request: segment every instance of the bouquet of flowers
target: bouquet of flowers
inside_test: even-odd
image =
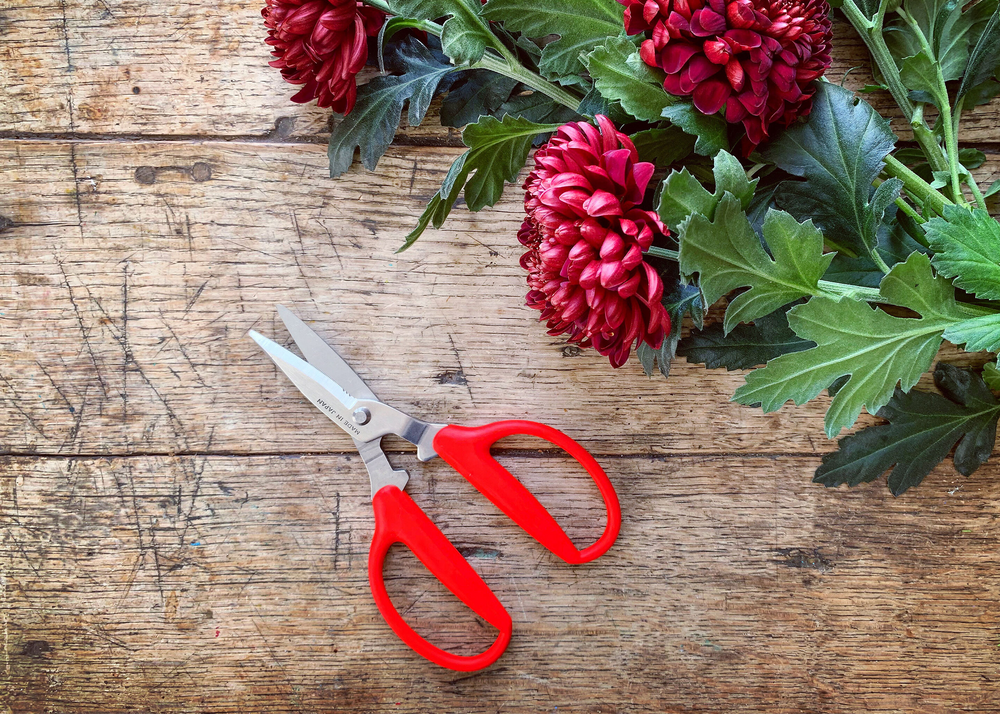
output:
[[[937,392],[912,390],[946,340],[969,351],[1000,351],[1000,227],[986,208],[1000,184],[983,191],[970,173],[986,161],[982,151],[959,148],[960,115],[1000,94],[1000,0],[657,0],[267,0],[263,13],[276,68],[300,89],[292,101],[312,101],[341,115],[329,140],[330,172],[336,178],[351,166],[358,147],[363,165],[371,171],[392,140],[406,105],[410,126],[422,122],[434,97],[442,96],[440,121],[461,128],[465,146],[400,250],[410,247],[429,226],[440,228],[461,196],[472,212],[494,205],[526,165],[521,264],[527,273],[527,301],[552,333],[599,352],[617,369],[635,352],[646,372],[667,374],[675,354],[713,368],[750,369],[733,400],[768,412],[830,392],[825,431],[830,439],[854,425],[863,408],[887,422],[844,437],[818,468],[814,480],[830,486],[874,480],[886,471],[894,495],[918,483],[953,450],[955,469],[968,476],[991,456],[1000,411],[1000,371],[994,358],[977,371],[942,363],[933,370]],[[901,146],[886,120],[861,98],[823,76],[831,61],[831,12],[841,11],[871,52],[873,83],[861,91],[890,93],[912,132],[912,141]],[[379,65],[379,75],[359,87],[355,78],[367,62]],[[721,322],[706,325],[705,312],[718,302]],[[689,316],[693,329],[682,340],[681,323]]]

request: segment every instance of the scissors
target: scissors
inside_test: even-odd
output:
[[[506,420],[475,427],[428,423],[410,416],[382,402],[344,360],[311,329],[287,309],[279,306],[277,311],[306,360],[252,330],[248,333],[309,400],[352,437],[370,476],[375,529],[368,560],[369,580],[374,601],[392,630],[417,653],[440,666],[460,671],[475,671],[489,666],[505,651],[512,634],[512,619],[496,596],[440,530],[403,490],[408,480],[407,471],[393,469],[381,447],[381,438],[393,433],[415,445],[421,462],[440,456],[537,541],[569,564],[586,563],[604,554],[614,542],[620,529],[620,509],[617,495],[605,472],[588,451],[568,436],[547,425],[525,420]],[[561,448],[580,463],[595,481],[606,507],[607,523],[600,539],[580,551],[536,498],[490,454],[490,446],[500,439],[518,434],[540,437]],[[383,579],[383,564],[389,549],[395,542],[407,546],[433,575],[457,597],[500,632],[490,647],[477,655],[456,655],[436,646],[414,631],[404,620],[390,600]]]

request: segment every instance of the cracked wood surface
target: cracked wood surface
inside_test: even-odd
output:
[[[442,231],[430,231],[407,254],[394,253],[458,152],[459,133],[434,124],[405,128],[374,174],[356,167],[340,181],[325,179],[328,112],[286,101],[294,90],[267,67],[257,2],[143,4],[136,0],[42,0],[29,4],[0,3],[0,76],[8,93],[0,101],[0,676],[0,712],[686,712],[995,712],[1000,689],[1000,591],[996,579],[1000,491],[994,462],[965,479],[943,464],[918,488],[894,500],[881,482],[850,491],[813,486],[810,473],[833,444],[822,436],[823,400],[768,415],[727,402],[743,377],[677,361],[669,381],[646,378],[635,362],[614,373],[603,358],[551,339],[526,307],[516,234],[522,213],[517,189],[478,215],[457,209]],[[385,400],[429,419],[470,423],[524,416],[557,425],[596,453],[622,496],[623,535],[606,557],[582,568],[556,562],[441,463],[419,464],[406,445],[392,440],[393,460],[411,472],[411,493],[496,591],[515,620],[515,640],[497,666],[473,676],[444,671],[417,658],[395,638],[373,607],[364,571],[372,523],[367,482],[349,439],[302,399],[245,335],[250,327],[289,343],[272,307],[289,305],[342,352]],[[393,552],[387,571],[390,594],[416,627],[461,652],[486,645],[490,635],[405,552]],[[582,542],[597,535],[602,520],[589,485],[531,440],[508,440],[501,455]],[[989,159],[976,175],[984,184],[1000,176],[995,104],[962,117]],[[838,22],[834,80],[866,60],[847,26]],[[846,78],[852,88],[870,81],[863,67]],[[885,112],[886,98],[868,95]]]

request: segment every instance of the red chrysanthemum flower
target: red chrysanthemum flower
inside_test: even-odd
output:
[[[729,123],[743,122],[751,149],[768,138],[770,124],[788,125],[798,117],[808,115],[815,89],[809,85],[830,67],[831,25],[827,0],[617,0],[625,6],[625,24],[628,34],[651,33],[641,46],[641,57],[648,65],[660,67],[667,75],[663,88],[676,96],[691,96],[696,109],[710,115],[723,110]]]
[[[364,67],[367,57],[367,37],[377,35],[385,19],[384,13],[354,0],[267,0],[262,12],[268,32],[267,44],[273,46],[271,66],[279,68],[285,80],[292,84],[305,86],[291,98],[293,102],[304,103],[316,98],[319,107],[331,107],[336,113],[347,114],[353,109],[357,94],[355,75]]]
[[[657,349],[670,328],[670,317],[661,303],[663,284],[656,270],[642,258],[655,237],[669,234],[655,212],[639,208],[655,165],[640,161],[633,143],[604,116],[596,116],[600,130],[585,122],[566,123],[534,156],[535,165],[524,184],[526,192],[524,204],[527,215],[517,236],[528,249],[519,262],[528,272],[527,305],[540,310],[551,335],[570,334],[569,341],[594,348],[618,368],[626,362],[633,347],[642,341]]]

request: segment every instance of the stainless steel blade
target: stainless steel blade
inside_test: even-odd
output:
[[[319,409],[357,441],[370,442],[388,434],[395,434],[416,445],[418,459],[425,461],[434,457],[433,437],[445,425],[434,425],[414,418],[377,400],[369,399],[356,399],[345,391],[342,386],[321,371],[293,353],[269,339],[252,330],[248,333],[305,396]]]
[[[271,340],[252,330],[248,333],[304,395],[319,409],[351,435],[355,437],[361,437],[362,425],[357,423],[354,414],[359,408],[357,399],[349,394],[337,383],[307,362]]]
[[[295,342],[309,363],[332,379],[355,398],[377,400],[376,396],[367,385],[341,357],[324,340],[293,313],[282,305],[277,305],[278,313]],[[372,498],[384,485],[394,485],[402,490],[408,482],[408,471],[400,469],[394,469],[381,448],[381,437],[371,441],[363,441],[351,435],[369,474]]]
[[[277,310],[283,322],[307,361],[336,382],[347,392],[355,398],[377,400],[376,396],[360,376],[317,334],[300,319],[284,306],[278,305]]]

